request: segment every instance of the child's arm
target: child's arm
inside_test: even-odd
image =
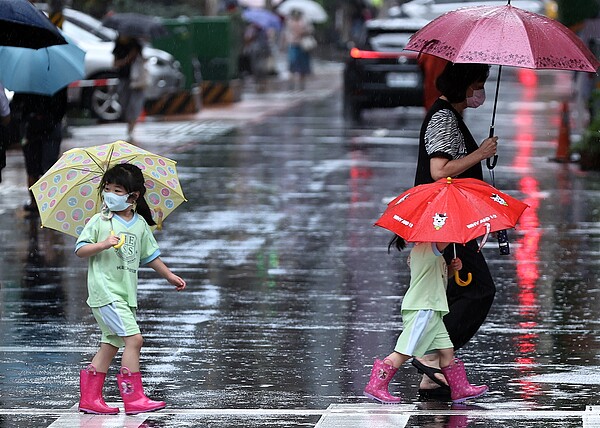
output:
[[[103,251],[111,248],[119,243],[120,237],[115,235],[110,235],[103,241],[84,245],[75,251],[77,256],[83,258],[87,258],[95,255]]]
[[[158,257],[153,260],[147,264],[150,267],[155,270],[158,274],[164,278],[171,284],[175,286],[178,291],[185,289],[186,285],[185,280],[171,272],[171,271],[164,263],[159,257]]]
[[[461,270],[462,268],[462,261],[458,258],[453,258],[448,266],[448,275],[450,276],[454,274],[456,272]]]

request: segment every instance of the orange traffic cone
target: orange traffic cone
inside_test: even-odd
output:
[[[555,158],[552,160],[559,162],[570,162],[570,142],[569,109],[569,105],[567,101],[563,101],[561,107],[561,121],[559,130],[558,141],[557,149]]]

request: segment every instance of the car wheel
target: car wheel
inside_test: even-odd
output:
[[[118,120],[122,114],[122,107],[118,99],[117,85],[113,85],[111,86],[98,86],[87,88],[84,93],[84,102],[83,106],[91,112],[94,117],[107,122]],[[97,76],[96,79],[114,78],[117,76],[113,74],[106,74]]]

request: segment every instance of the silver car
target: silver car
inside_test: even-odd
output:
[[[103,26],[101,22],[93,17],[77,10],[66,8],[62,11],[65,18],[62,30],[68,36],[81,48],[86,52],[85,62],[86,80],[73,85],[67,90],[70,104],[89,110],[93,116],[105,121],[111,121],[118,120],[122,114],[122,109],[116,91],[116,71],[113,66],[114,57],[112,53],[117,34],[114,30]],[[182,89],[185,83],[183,74],[180,69],[180,65],[170,53],[145,45],[142,53],[147,62],[151,83],[146,90],[146,100],[151,101],[156,100],[166,94],[172,94]],[[44,3],[35,5],[44,11],[48,8]]]

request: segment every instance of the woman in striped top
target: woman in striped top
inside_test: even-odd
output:
[[[430,183],[444,177],[454,177],[483,179],[481,162],[495,154],[497,147],[497,137],[486,138],[479,146],[465,124],[462,115],[467,107],[476,108],[482,104],[485,98],[484,85],[489,75],[489,66],[482,64],[458,64],[449,63],[436,81],[436,85],[442,94],[429,110],[421,127],[417,168],[415,178],[415,185]],[[447,260],[457,257],[463,261],[464,268],[474,276],[471,284],[465,287],[458,286],[453,277],[448,280],[447,296],[450,311],[443,319],[456,351],[467,343],[478,330],[486,318],[495,296],[496,288],[483,255],[478,250],[478,243],[474,240],[464,246],[456,245],[456,257],[451,246],[445,255]],[[426,397],[450,395],[439,368],[439,362],[435,353],[426,356],[420,361],[413,360],[413,364],[426,375],[421,382],[419,392]]]

